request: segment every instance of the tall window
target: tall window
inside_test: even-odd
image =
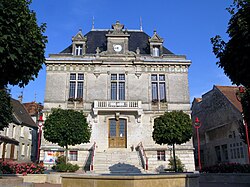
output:
[[[125,74],[111,74],[111,100],[125,100]]]
[[[69,94],[69,98],[83,98],[83,88],[84,78],[84,74],[79,74],[74,73],[70,74],[70,83]]]
[[[79,56],[82,55],[82,45],[78,45],[80,44],[76,45],[75,46],[75,55]]]
[[[154,74],[152,75],[151,76],[152,95],[152,101],[155,102],[164,102],[166,101],[166,97],[165,80],[165,75],[163,75]]]
[[[22,143],[21,150],[21,155],[24,156],[25,154],[25,145],[26,144]]]
[[[22,137],[24,137],[24,126],[21,126],[20,135]]]

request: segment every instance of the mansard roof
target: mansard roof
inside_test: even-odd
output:
[[[11,104],[13,108],[13,117],[15,122],[21,124],[19,125],[23,125],[31,127],[37,127],[37,126],[33,120],[32,119],[28,112],[25,108],[19,101],[12,98],[11,100]]]
[[[107,49],[107,41],[106,34],[108,34],[109,30],[92,30],[86,34],[85,37],[87,38],[86,47],[87,45],[86,54],[94,54],[96,53],[96,49],[98,46],[101,51],[106,51]],[[138,46],[140,50],[140,54],[150,54],[150,50],[149,39],[151,37],[142,31],[136,30],[127,30],[128,34],[130,35],[128,43],[128,47],[129,51],[137,52],[136,51],[136,50]],[[67,47],[67,48],[60,52],[61,53],[72,53],[72,45],[71,45]],[[171,51],[164,47],[163,48],[163,54],[173,54]]]

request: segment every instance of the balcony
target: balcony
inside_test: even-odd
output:
[[[111,111],[120,112],[124,111],[125,112],[132,111],[137,112],[137,115],[140,116],[141,116],[143,109],[142,110],[142,105],[141,101],[94,101],[94,107],[93,109],[94,115],[98,115],[98,112],[101,111]]]

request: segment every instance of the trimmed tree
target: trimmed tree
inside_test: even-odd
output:
[[[86,120],[85,116],[80,112],[73,110],[53,109],[52,112],[47,118],[44,124],[44,138],[48,141],[55,143],[62,147],[65,147],[66,151],[66,157],[68,157],[68,146],[71,145],[73,146],[77,144],[85,143],[89,142],[91,131]]]
[[[213,45],[213,51],[218,59],[217,65],[224,70],[224,72],[230,79],[234,84],[240,85],[244,85],[246,89],[245,94],[242,94],[241,104],[242,104],[244,116],[250,130],[250,93],[250,68],[249,64],[250,58],[250,0],[234,0],[233,4],[226,10],[231,14],[231,18],[228,23],[228,27],[227,32],[229,36],[229,40],[230,41],[226,42],[218,35],[210,39]],[[250,137],[250,131],[249,134]]]
[[[173,152],[175,171],[177,170],[176,165],[175,148],[175,144],[181,144],[186,142],[189,141],[192,136],[192,123],[190,118],[188,114],[186,114],[182,111],[173,111],[171,112],[167,112],[163,115],[159,117],[158,117],[154,120],[153,133],[153,140],[158,144],[165,144],[172,145],[173,147]]]

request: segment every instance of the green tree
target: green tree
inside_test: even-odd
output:
[[[12,120],[12,107],[11,105],[9,91],[6,89],[0,89],[0,115],[1,113],[0,118],[0,130],[2,130],[5,128],[3,127],[8,127],[8,125]]]
[[[157,117],[154,121],[153,140],[158,144],[165,144],[172,145],[173,147],[173,154],[175,166],[175,171],[177,170],[176,165],[175,148],[175,144],[181,144],[186,142],[189,141],[192,136],[192,123],[190,118],[188,114],[186,114],[182,111],[171,111],[173,112],[168,112],[164,113],[164,115]]]
[[[250,68],[249,64],[250,58],[250,0],[234,0],[233,4],[227,9],[231,16],[228,25],[227,33],[229,36],[229,40],[230,41],[226,42],[218,35],[210,39],[213,45],[213,51],[218,59],[217,65],[224,70],[224,73],[231,79],[232,83],[239,85],[244,85],[247,91],[242,96],[241,102],[243,109],[244,116],[249,128],[250,128],[250,99],[249,95],[250,89]]]
[[[250,48],[250,5],[249,1],[243,0],[235,0],[233,4],[227,9],[232,16],[230,20],[229,20],[227,32],[229,36],[229,40],[230,41],[226,42],[218,35],[210,39],[213,45],[213,51],[218,59],[217,65],[224,70],[224,73],[230,78],[233,83],[238,85],[242,84],[246,87],[250,87],[250,68],[249,64],[250,58],[250,52],[249,54]]]
[[[1,14],[0,21],[0,55],[1,59],[0,68],[0,89],[9,84],[12,85],[18,85],[21,87],[27,85],[30,80],[34,80],[34,76],[37,77],[39,71],[42,67],[42,65],[45,61],[44,53],[45,51],[45,44],[47,41],[47,37],[42,34],[45,32],[45,24],[41,24],[41,26],[38,26],[35,12],[29,9],[29,5],[31,4],[31,0],[1,0],[0,5],[0,10]]]
[[[68,155],[68,146],[71,145],[73,146],[77,144],[85,143],[89,142],[91,131],[86,120],[85,116],[80,112],[72,110],[54,109],[53,108],[52,113],[47,118],[44,125],[44,138],[49,141],[53,143],[57,143],[60,147],[65,147],[66,151],[66,158]]]
[[[8,122],[11,117],[12,112],[9,100],[10,100],[8,93],[4,94],[4,91],[8,85],[18,85],[22,87],[26,86],[30,80],[34,80],[42,66],[45,60],[44,54],[45,48],[45,44],[47,41],[47,37],[42,34],[45,32],[45,24],[40,24],[42,25],[38,27],[35,12],[30,10],[29,7],[31,3],[31,0],[1,0],[0,3],[0,68],[0,89],[2,96],[1,100],[0,107],[6,109],[6,111],[0,109],[0,124],[6,126],[6,122]]]

